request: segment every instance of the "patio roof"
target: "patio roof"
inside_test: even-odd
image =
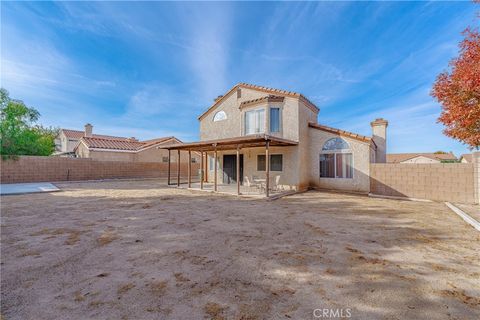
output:
[[[253,135],[245,136],[223,139],[209,140],[178,144],[174,144],[157,147],[162,149],[175,150],[205,151],[224,150],[233,150],[238,148],[257,147],[265,147],[267,140],[270,146],[296,146],[298,143],[294,141],[267,135],[261,134],[259,135]]]

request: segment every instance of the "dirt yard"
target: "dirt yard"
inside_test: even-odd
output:
[[[443,204],[387,200],[332,193],[309,192],[273,201],[243,199],[168,188],[156,181],[125,181],[119,182],[84,183],[59,185],[64,191],[55,193],[1,197],[1,313],[6,319],[316,319],[325,308],[332,315],[351,315],[351,319],[480,319],[480,235]]]

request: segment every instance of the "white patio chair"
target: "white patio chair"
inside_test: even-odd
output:
[[[251,189],[253,188],[257,190],[257,193],[260,188],[261,190],[261,185],[254,181],[258,178],[256,176],[252,176],[252,181],[249,180],[248,176],[245,176],[245,179],[247,187],[249,187],[249,189]]]
[[[280,180],[281,176],[280,175],[276,175],[278,176],[275,176],[274,190],[275,191],[280,191]]]

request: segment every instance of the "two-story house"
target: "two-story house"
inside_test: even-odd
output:
[[[369,193],[369,163],[374,162],[386,162],[386,130],[388,122],[382,119],[377,119],[371,123],[373,134],[369,137],[325,126],[317,123],[319,108],[300,93],[241,83],[233,87],[224,95],[217,98],[214,103],[198,118],[200,122],[200,141],[173,145],[166,149],[182,151],[197,151],[202,153],[203,181],[213,183],[215,191],[220,184],[237,184],[240,194],[240,185],[261,183],[268,197],[269,190],[293,190],[300,191],[312,187],[362,192]]]

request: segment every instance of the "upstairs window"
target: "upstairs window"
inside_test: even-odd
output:
[[[214,115],[213,120],[215,122],[225,120],[227,119],[227,116],[225,112],[224,111],[220,111],[218,112]]]
[[[280,132],[280,108],[270,108],[270,132],[272,133],[276,133]]]
[[[264,133],[265,131],[265,111],[264,109],[261,109],[257,110],[253,110],[245,112],[245,134],[247,135],[251,134]]]
[[[320,163],[320,178],[353,178],[353,155],[349,145],[346,141],[340,138],[333,138],[324,143],[319,159]]]

